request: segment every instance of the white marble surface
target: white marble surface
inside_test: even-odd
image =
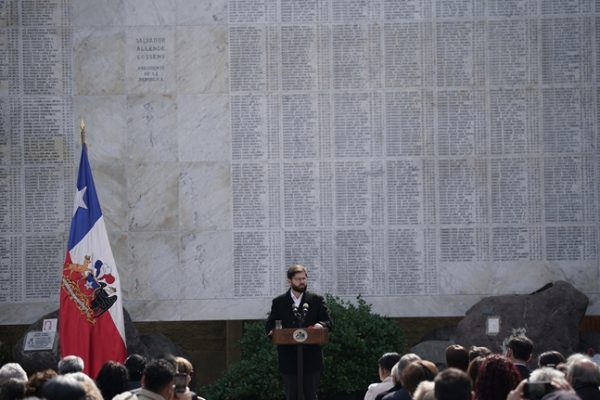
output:
[[[180,188],[180,223],[182,229],[191,229],[197,231],[210,231],[231,229],[231,198],[230,169],[228,163],[197,162],[199,163],[186,163],[181,165]]]
[[[76,27],[81,27],[100,26],[104,27],[109,26],[122,26],[125,22],[125,6],[126,0],[72,0],[72,25]]]
[[[135,163],[128,166],[126,176],[127,184],[128,230],[135,232],[148,232],[177,230],[179,219],[179,186],[180,166],[175,163]]]
[[[236,298],[233,281],[238,277],[243,285],[253,280],[270,287],[279,276],[264,269],[251,276],[237,276],[234,270],[232,206],[232,159],[230,69],[230,31],[227,0],[72,0],[72,29],[73,131],[76,136],[80,118],[85,118],[90,160],[121,281],[125,307],[137,321],[201,319],[263,319],[270,306],[270,297]],[[393,316],[458,316],[482,298],[490,295],[531,293],[550,281],[567,280],[590,296],[589,314],[600,314],[599,269],[596,259],[577,262],[437,262],[438,295],[364,296],[378,314]],[[284,93],[290,102],[307,94],[313,101],[279,110],[276,129],[298,126],[316,135],[329,123],[331,148],[335,142],[333,82],[330,89],[285,91],[280,69],[271,71],[279,80],[268,89],[233,93],[256,102],[256,115],[246,116],[256,120],[236,128],[261,131],[254,140],[269,141],[270,106]],[[30,323],[58,307],[58,296],[50,301],[0,304],[0,324]],[[317,63],[320,49],[316,43],[274,56],[272,63],[289,62],[305,56],[310,66],[298,69],[309,75],[313,69],[331,75],[311,81],[326,86],[336,72]],[[331,94],[330,109],[323,106],[333,119],[315,119],[309,129],[303,126],[307,116],[319,112],[318,98],[321,93]],[[331,279],[364,277],[359,287],[371,286],[378,271],[343,272],[341,265]],[[315,238],[313,279],[328,280],[328,265],[320,265],[320,242]],[[259,53],[256,77],[264,87],[263,65],[268,57]],[[260,47],[268,35],[260,23],[253,26]],[[286,195],[283,188],[280,193],[265,192],[256,196],[264,206],[271,195]],[[366,90],[339,92],[340,101],[353,94],[366,94]],[[382,98],[387,95],[379,82],[375,86]],[[365,109],[378,106],[365,100],[360,105]],[[260,167],[268,165],[267,155],[262,155]],[[284,151],[283,132],[277,150]],[[76,144],[74,165],[78,163],[79,148]],[[468,154],[466,163],[475,163],[475,158]],[[323,40],[334,40],[323,30]],[[426,108],[424,99],[415,109]],[[359,87],[366,88],[370,83],[364,80]],[[474,205],[476,194],[468,195]],[[290,179],[287,188],[296,187]],[[269,229],[267,223],[257,232]],[[422,208],[417,219],[424,219]],[[321,282],[311,286],[320,290]],[[372,156],[369,161],[384,161]],[[545,121],[532,121],[542,126]],[[313,141],[312,146],[324,145]]]
[[[177,128],[179,151],[179,161],[184,162],[212,161],[213,162],[226,161],[230,158],[231,148],[230,117],[230,108],[228,96],[220,94],[207,94],[203,95],[178,95],[177,120]]]
[[[125,33],[122,29],[108,27],[95,29],[78,28],[73,31],[74,52],[73,56],[74,94],[79,95],[120,95],[125,94]]]
[[[177,92],[184,94],[211,93],[224,93],[228,91],[229,81],[228,56],[228,32],[225,26],[219,25],[207,25],[203,26],[181,26],[177,28],[176,37]]]
[[[174,163],[178,161],[177,152],[178,147],[177,128],[177,102],[173,95],[129,95],[127,99],[127,115],[126,154],[128,161],[142,163]]]

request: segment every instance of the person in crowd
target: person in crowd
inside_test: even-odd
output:
[[[523,380],[517,385],[515,389],[511,390],[505,400],[536,400],[541,398],[543,400],[581,400],[576,394],[574,390],[564,378],[565,377],[560,377],[561,372],[555,369],[548,367],[542,367],[544,371],[531,374],[530,379]],[[553,387],[546,394],[540,393],[534,395],[530,393],[526,398],[525,387],[532,383],[531,378],[534,379],[533,383],[538,382],[547,382],[550,378],[550,385]],[[545,384],[543,388],[548,388]]]
[[[185,384],[185,386],[182,393],[190,396],[192,400],[204,400],[203,398],[198,396],[197,394],[190,390],[189,385],[192,379],[194,373],[193,366],[190,361],[182,357],[178,356],[175,359],[177,373],[177,377],[181,378]],[[176,391],[178,391],[178,383],[176,377]]]
[[[57,374],[54,370],[50,369],[45,370],[36,372],[31,375],[26,385],[26,396],[31,397],[31,396],[40,397],[42,396],[41,390],[44,383],[53,378],[57,376]]]
[[[514,389],[522,379],[516,367],[508,357],[497,354],[492,354],[484,359],[479,369],[478,376],[474,388],[476,400],[505,400],[510,391]]]
[[[128,371],[129,381],[128,386],[128,390],[138,389],[142,386],[140,382],[146,362],[146,358],[139,354],[132,354],[126,359],[124,364]]]
[[[473,398],[474,394],[472,390],[472,383],[470,377],[462,370],[454,368],[448,368],[439,373],[434,380],[434,384],[435,400],[470,400]]]
[[[410,400],[411,396],[406,389],[402,387],[401,378],[402,373],[409,364],[413,362],[421,359],[417,354],[411,353],[407,353],[401,357],[397,364],[396,363],[392,369],[392,380],[395,386],[388,393],[384,393],[381,400]]]
[[[7,380],[7,381],[0,385],[0,400],[19,400],[24,398],[25,396],[26,381],[24,381],[19,379],[11,378]]]
[[[509,336],[506,346],[506,355],[514,364],[519,372],[522,379],[526,379],[529,377],[530,371],[527,365],[531,359],[533,350],[533,341],[523,334]]]
[[[538,367],[549,367],[556,368],[556,366],[562,363],[565,363],[565,357],[561,353],[557,351],[552,350],[541,353],[538,357]]]
[[[175,366],[170,362],[164,359],[157,359],[147,363],[144,369],[141,381],[142,385],[141,390],[134,392],[125,392],[114,397],[113,400],[169,400],[180,397],[175,395],[174,386],[174,379],[176,372]]]
[[[59,375],[47,381],[42,388],[42,395],[45,400],[86,400],[86,391],[82,385],[75,377],[70,374],[65,375]]]
[[[567,359],[567,379],[579,397],[583,400],[600,400],[600,367],[587,356],[582,355],[574,357],[572,356]]]
[[[413,397],[414,400],[436,400],[434,390],[434,382],[430,381],[421,381],[415,390]]]
[[[386,396],[401,389],[401,383],[399,379],[399,362],[397,362],[392,368],[390,375],[391,377],[393,386],[389,389],[380,393],[375,396],[375,400],[381,400]]]
[[[469,364],[469,353],[466,348],[458,344],[453,344],[449,346],[445,349],[446,366],[449,368],[455,368],[459,369],[463,371],[467,371]]]
[[[542,367],[536,369],[532,371],[528,380],[530,382],[549,382],[554,381],[559,385],[556,387],[563,387],[568,384],[566,377],[564,373],[552,367]]]
[[[481,365],[487,356],[486,357],[478,356],[471,360],[468,367],[467,372],[468,376],[470,377],[473,384],[475,384],[478,375],[479,369]]]
[[[14,379],[20,381],[27,382],[28,378],[26,373],[24,369],[22,368],[20,364],[16,363],[8,363],[3,365],[0,369],[0,386],[6,382],[11,379]]]
[[[477,357],[485,357],[493,353],[492,352],[489,348],[488,348],[484,346],[471,346],[469,349],[469,362],[470,362]]]
[[[265,330],[268,335],[272,335],[272,331],[276,328],[276,321],[281,321],[281,328],[290,328],[305,327],[313,329],[332,329],[332,324],[328,309],[322,296],[307,290],[307,268],[299,263],[289,267],[287,271],[287,282],[289,286],[289,290],[283,294],[273,299],[271,309],[265,325]],[[302,389],[305,400],[316,400],[321,371],[323,367],[323,353],[320,345],[303,345],[303,376]],[[297,400],[298,393],[297,368],[297,350],[295,346],[283,345],[277,345],[279,371],[282,376],[287,400]]]
[[[101,393],[104,400],[112,400],[113,397],[128,390],[129,386],[129,381],[128,370],[123,364],[113,361],[108,361],[102,366],[97,375],[95,381],[96,384]]]
[[[73,377],[81,384],[84,389],[86,393],[85,400],[103,400],[103,397],[95,382],[88,375],[83,372],[73,372],[66,375]]]
[[[386,392],[394,386],[391,373],[394,366],[401,358],[399,354],[395,352],[389,352],[383,354],[378,361],[378,374],[380,382],[373,383],[369,385],[365,394],[364,400],[374,400],[378,395]]]
[[[432,362],[427,360],[418,360],[409,364],[403,371],[401,377],[402,386],[406,389],[411,397],[412,398],[419,383],[423,381],[433,381],[438,372],[436,365]]]
[[[78,356],[73,355],[69,355],[62,358],[58,363],[58,374],[62,375],[75,372],[83,372],[84,368],[84,362],[82,358]]]

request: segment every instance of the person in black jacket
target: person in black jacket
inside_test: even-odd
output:
[[[305,266],[297,264],[288,268],[287,279],[290,289],[285,293],[273,299],[271,309],[265,327],[267,335],[271,335],[276,326],[276,321],[283,328],[332,329],[332,322],[323,297],[317,294],[307,291],[307,270]],[[303,353],[303,391],[305,400],[316,400],[317,396],[320,373],[323,368],[323,357],[321,345],[302,345]],[[278,366],[283,378],[287,400],[298,400],[297,373],[297,345],[278,345]]]

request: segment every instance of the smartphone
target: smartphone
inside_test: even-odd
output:
[[[549,382],[527,382],[523,388],[523,397],[527,399],[534,400],[538,400],[547,394],[555,390],[554,386]]]
[[[183,393],[186,391],[187,383],[187,374],[183,374],[177,373],[174,378],[175,388],[175,392],[178,393]]]

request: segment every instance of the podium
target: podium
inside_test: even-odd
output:
[[[322,345],[328,343],[329,340],[328,329],[300,328],[281,328],[272,330],[272,342],[277,345],[295,345],[297,348],[297,377],[298,399],[304,399],[303,384],[303,345],[307,344]]]

